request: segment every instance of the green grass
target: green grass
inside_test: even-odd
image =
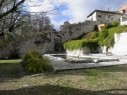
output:
[[[20,76],[19,64],[17,63],[21,60],[5,61],[4,60],[0,62],[0,64],[4,64],[9,63],[9,65],[4,65],[2,66],[4,67],[0,68],[0,95],[127,95],[127,80],[126,82],[127,76],[127,65],[121,65],[117,66],[105,67],[96,68],[86,69],[74,70],[57,72],[55,73],[39,74],[27,76]]]
[[[97,37],[95,36],[98,36],[98,32],[92,32],[90,33],[89,33],[86,35],[80,40],[74,40],[67,42],[63,44],[65,50],[66,49],[71,50],[78,49],[82,49],[82,47],[86,47],[84,46],[91,48],[89,49],[93,49],[97,47],[98,45],[98,44],[97,40],[91,40]]]
[[[0,60],[0,64],[4,64],[8,63],[12,64],[16,64],[22,60],[20,59],[16,59],[18,60]]]
[[[0,68],[4,66],[6,66],[19,63],[21,60],[22,59],[17,59],[19,60],[0,60]]]

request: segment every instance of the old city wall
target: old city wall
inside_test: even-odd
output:
[[[19,54],[20,52],[20,56],[21,56],[27,51],[31,49],[35,49],[37,51],[42,54],[47,53],[55,53],[54,48],[54,44],[55,44],[54,40],[57,35],[59,35],[62,39],[62,43],[69,40],[76,38],[84,33],[86,33],[90,32],[94,30],[95,25],[100,24],[97,22],[90,22],[86,21],[88,22],[84,22],[76,24],[70,24],[69,22],[65,22],[64,25],[61,26],[61,31],[59,32],[48,32],[47,34],[41,35],[37,35],[30,38],[26,40],[21,42],[19,48],[20,46]]]
[[[127,32],[125,32],[118,34],[114,34],[115,42],[114,47],[113,47],[111,52],[116,55],[127,55],[127,45],[126,40],[127,42]]]
[[[94,29],[95,25],[101,24],[99,22],[95,21],[96,22],[85,21],[85,22],[74,24],[70,24],[69,22],[65,22],[63,23],[65,24],[60,26],[61,31],[59,33],[62,37],[63,38],[63,42],[67,41],[68,40],[76,38],[83,34],[90,32],[92,32]]]
[[[19,48],[19,54],[21,58],[28,50],[33,49],[42,54],[47,53],[55,53],[54,48],[55,43],[54,40],[57,35],[59,35],[61,37],[62,43],[72,39],[76,38],[85,33],[92,32],[94,29],[95,25],[97,25],[100,23],[98,22],[92,22],[86,21],[84,22],[75,24],[71,24],[68,22],[64,22],[64,25],[61,25],[60,29],[61,28],[60,32],[50,32],[39,35],[35,35],[27,39],[22,41],[17,48]],[[0,58],[4,58],[9,56],[10,53],[9,48],[6,50],[6,48],[0,48],[0,52],[1,51],[7,51],[7,54],[6,52],[4,54],[4,52],[0,54]]]
[[[38,35],[34,36],[21,42],[19,46],[20,49],[19,50],[20,57],[21,57],[28,51],[32,49],[37,51],[38,52],[42,54],[47,53],[53,53],[54,51],[54,41],[55,33],[46,33],[48,34]]]
[[[0,58],[5,59],[3,58],[7,58],[11,55],[10,48],[12,47],[7,46],[4,46],[0,47]]]

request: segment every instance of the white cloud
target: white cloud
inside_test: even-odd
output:
[[[90,1],[86,0],[75,0],[74,2],[67,5],[68,9],[62,12],[64,13],[61,14],[66,15],[66,14],[71,18],[70,22],[71,20],[71,23],[76,22],[80,22],[85,21],[87,16],[91,11],[96,2],[95,0],[88,0]]]
[[[51,3],[49,0],[29,0],[31,1],[27,2],[27,4],[29,7],[29,11],[32,12],[42,12],[43,11],[44,12],[49,11],[53,9],[54,9],[54,5],[52,4]]]
[[[64,19],[60,21],[51,20],[53,24],[55,29],[59,31],[60,29],[60,25],[63,25],[63,22],[66,20]]]
[[[127,2],[126,0],[123,0],[121,3],[121,0],[73,0],[75,1],[67,5],[67,9],[62,11],[61,15],[62,15],[66,16],[70,18],[69,22],[72,23],[82,22],[86,20],[87,16],[92,12],[97,9],[99,10],[103,9],[104,10],[109,10],[107,9],[114,11],[112,10],[117,10],[120,6],[121,5],[126,4]]]

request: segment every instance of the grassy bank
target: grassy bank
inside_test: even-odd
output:
[[[102,47],[103,46],[107,46],[112,47],[114,44],[114,34],[117,33],[117,34],[123,32],[127,31],[127,27],[126,25],[124,26],[119,26],[117,23],[116,26],[113,22],[112,24],[108,24],[102,28],[102,30],[98,32],[97,31],[91,32],[85,35],[84,36],[82,39],[78,40],[74,40],[66,42],[65,42],[63,46],[64,46],[64,49],[72,50],[76,49],[80,49],[86,46],[87,47],[91,48],[89,49],[96,48],[98,46]]]
[[[109,67],[105,67],[88,69],[77,70],[65,71],[49,74],[39,74],[28,76],[20,77],[20,75],[18,61],[18,59],[16,63],[16,60],[11,62],[10,61],[6,61],[6,62],[4,60],[0,62],[0,64],[5,64],[7,65],[2,65],[2,67],[0,69],[0,95],[127,95],[127,80],[126,82],[127,76],[127,65],[122,65]],[[6,64],[7,63],[9,63],[9,65]]]

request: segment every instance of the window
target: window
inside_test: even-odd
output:
[[[101,19],[101,15],[98,15],[98,18]]]
[[[93,18],[91,18],[91,21],[93,21]]]
[[[125,13],[125,10],[122,10],[122,13]]]
[[[108,15],[105,15],[105,19],[108,20]]]

